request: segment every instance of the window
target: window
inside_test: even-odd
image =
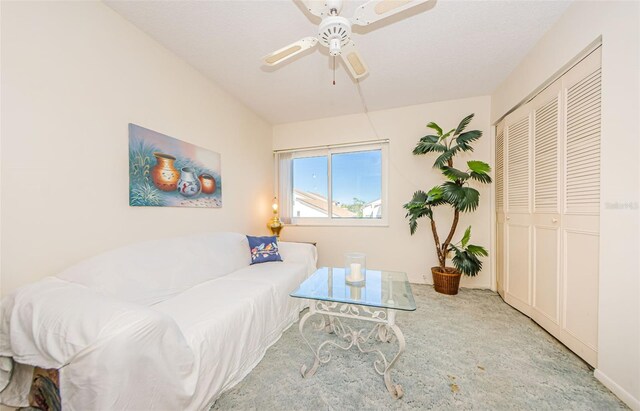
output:
[[[288,223],[303,225],[386,225],[386,161],[387,144],[379,143],[344,147],[337,146],[320,149],[277,152],[278,175],[281,218]]]

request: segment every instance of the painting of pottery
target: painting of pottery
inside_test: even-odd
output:
[[[133,124],[129,124],[129,202],[131,206],[209,207],[217,208],[222,206],[222,194],[220,154]]]

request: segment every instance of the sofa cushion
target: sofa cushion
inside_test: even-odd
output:
[[[256,264],[274,261],[283,261],[278,251],[278,244],[276,236],[265,236],[259,237],[247,236],[251,257],[251,264]]]
[[[56,277],[80,284],[122,300],[150,306],[165,300],[203,282],[226,275],[241,268],[249,265],[251,261],[246,237],[238,233],[209,233],[183,237],[157,240],[130,245],[104,253],[84,261],[63,271]]]

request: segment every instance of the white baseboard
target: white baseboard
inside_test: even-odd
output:
[[[615,394],[621,400],[629,406],[632,410],[636,411],[640,411],[640,399],[636,398],[631,394],[625,390],[598,369],[595,368],[594,375],[601,383]]]

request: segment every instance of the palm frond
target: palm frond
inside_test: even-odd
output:
[[[470,170],[479,173],[487,173],[491,171],[491,167],[485,162],[481,161],[477,161],[473,160],[475,161],[468,161],[467,164]]]
[[[466,212],[473,211],[478,207],[479,201],[479,192],[473,188],[469,187],[464,187],[453,182],[447,182],[442,185],[443,189],[443,198],[461,212]]]
[[[423,137],[418,141],[432,143],[437,143],[439,140],[439,136],[431,135],[427,135]]]
[[[462,248],[465,248],[470,238],[471,234],[471,226],[469,226],[465,231],[465,232],[462,238],[461,243]]]
[[[455,131],[454,135],[458,135],[464,131],[464,130],[473,118],[474,114],[472,113],[463,119],[459,124]]]
[[[480,246],[474,245],[469,244],[466,248],[468,252],[474,255],[479,256],[488,256],[488,252],[487,251],[484,247]]]
[[[443,152],[447,151],[447,147],[443,144],[427,142],[420,141],[416,146],[413,151],[413,155],[419,155],[426,154],[432,152]]]
[[[477,257],[466,250],[462,250],[452,245],[452,249],[456,255],[452,259],[453,265],[462,273],[469,276],[475,276],[481,271],[483,263]]]
[[[443,190],[442,186],[434,186],[427,194],[427,203],[431,206],[437,206],[446,203],[446,202],[443,197]]]
[[[413,196],[409,203],[404,204],[404,208],[408,209],[414,206],[420,205],[425,203],[426,202],[428,198],[428,194],[421,190],[417,190],[419,191],[414,192]]]
[[[473,130],[461,134],[457,136],[456,141],[458,145],[463,144],[467,145],[472,142],[479,139],[482,135],[482,131],[478,130]]]
[[[441,137],[443,133],[442,127],[438,126],[435,122],[431,122],[427,124],[427,127],[432,129],[436,131],[437,132],[439,137]]]
[[[470,178],[470,174],[466,172],[459,170],[455,168],[446,166],[442,166],[441,169],[443,174],[448,178],[453,181],[465,181],[469,179]]]
[[[434,168],[441,168],[448,164],[448,161],[452,158],[455,153],[451,150],[446,150],[446,151],[439,155],[436,159],[433,165]]]
[[[482,183],[487,184],[492,182],[491,178],[488,174],[482,173],[471,172],[470,175],[471,178]]]
[[[441,141],[444,140],[450,136],[455,130],[456,129],[451,129],[451,130],[441,136],[440,139]]]

